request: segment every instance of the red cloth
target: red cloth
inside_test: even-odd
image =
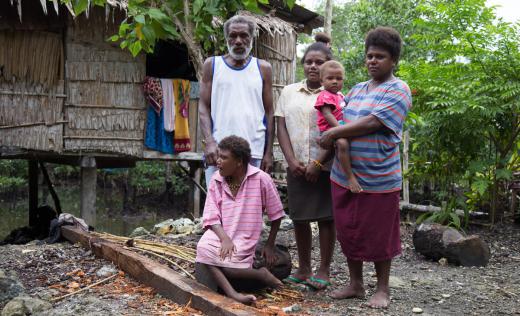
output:
[[[346,257],[352,260],[374,262],[388,260],[401,254],[400,230],[399,191],[387,193],[355,193],[332,182],[331,185],[333,205],[333,213],[337,234],[337,238]]]
[[[318,96],[314,107],[318,110],[317,117],[317,124],[321,132],[327,131],[331,127],[325,118],[321,111],[324,106],[332,106],[332,113],[338,122],[343,121],[343,117],[342,108],[345,105],[344,100],[344,96],[340,93],[335,94],[330,92],[324,89]]]

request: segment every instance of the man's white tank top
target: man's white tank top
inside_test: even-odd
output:
[[[263,82],[259,64],[257,58],[251,57],[248,63],[244,66],[240,68],[234,68],[226,63],[223,56],[215,56],[213,59],[213,74],[211,100],[211,114],[213,130],[213,136],[218,143],[227,136],[234,135],[239,136],[247,140],[251,147],[251,153],[253,158],[260,159],[263,157],[265,142],[266,127],[265,120],[265,113],[262,96]]]

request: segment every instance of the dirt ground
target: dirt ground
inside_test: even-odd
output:
[[[420,308],[423,315],[520,315],[520,227],[506,223],[490,228],[471,228],[469,232],[481,235],[491,248],[492,257],[488,266],[481,268],[466,268],[427,261],[414,252],[411,237],[414,226],[409,224],[402,224],[401,231],[403,254],[394,261],[391,280],[392,300],[390,307],[385,310],[373,310],[364,305],[365,301],[358,299],[336,301],[329,298],[327,293],[348,281],[346,262],[337,244],[332,267],[331,276],[333,284],[327,291],[315,292],[302,290],[303,300],[280,303],[288,305],[296,303],[300,310],[291,314],[318,315],[411,315],[414,308]],[[102,279],[96,273],[104,266],[111,265],[107,261],[96,258],[90,252],[72,244],[39,245],[33,243],[23,246],[0,246],[0,270],[15,271],[29,294],[47,299],[59,297]],[[54,302],[52,309],[44,315],[195,315],[200,313],[186,306],[181,306],[154,293],[153,289],[140,285],[120,271],[117,277],[82,293]],[[293,230],[279,232],[278,242],[289,247],[293,258],[293,262],[297,262]],[[367,264],[364,272],[368,296],[372,295],[375,285],[375,272],[372,265]],[[319,247],[314,237],[313,258],[318,259]]]

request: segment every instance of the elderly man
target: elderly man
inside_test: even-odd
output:
[[[272,71],[271,66],[268,62],[254,57],[250,55],[256,30],[256,24],[248,18],[243,16],[234,16],[224,23],[224,33],[229,53],[223,56],[214,56],[207,59],[203,66],[203,75],[200,87],[199,109],[201,130],[202,130],[206,164],[206,183],[208,184],[213,174],[216,170],[217,148],[218,142],[227,136],[236,135],[246,139],[250,144],[252,157],[251,164],[269,173],[272,166],[272,149],[274,137],[273,101],[272,92]]]

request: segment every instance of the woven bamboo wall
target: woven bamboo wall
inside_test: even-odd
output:
[[[273,95],[274,105],[276,106],[278,98],[284,86],[295,82],[295,72],[296,46],[297,34],[293,30],[292,32],[276,32],[272,34],[268,34],[267,32],[262,32],[259,37],[257,43],[257,56],[268,61],[272,65],[273,81]]]
[[[144,56],[133,57],[126,51],[121,50],[117,45],[107,42],[106,39],[117,32],[118,23],[122,20],[123,16],[117,16],[107,21],[104,10],[92,10],[88,19],[83,16],[69,21],[66,36],[66,52],[65,75],[67,82],[67,99],[65,105],[65,116],[68,122],[64,132],[65,151],[84,152],[101,152],[142,157],[143,145],[143,134],[145,122],[145,102],[141,87],[141,83],[145,75],[145,60]]]
[[[56,152],[63,152],[63,130],[64,118],[63,114],[64,92],[63,69],[63,47],[62,34],[58,32],[46,32],[45,26],[34,23],[31,30],[13,30],[0,27],[0,78],[0,146]]]

